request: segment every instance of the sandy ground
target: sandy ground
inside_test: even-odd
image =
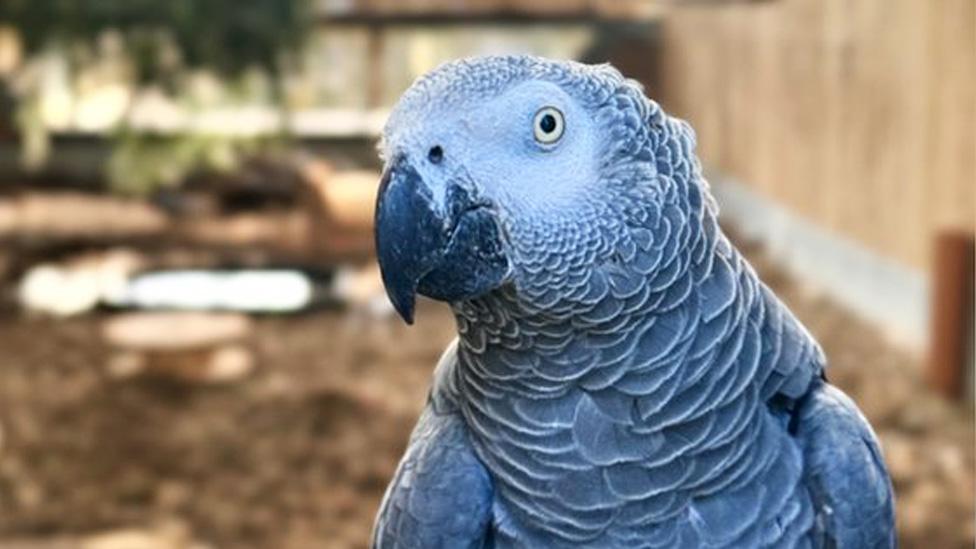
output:
[[[50,549],[80,546],[109,549],[200,547],[245,548],[365,547],[375,510],[425,396],[431,370],[454,328],[446,308],[430,303],[422,305],[417,326],[408,329],[395,319],[376,321],[362,315],[329,311],[294,317],[259,319],[253,343],[259,368],[243,381],[217,387],[188,384],[158,376],[119,380],[107,374],[108,350],[100,340],[98,315],[69,321],[33,320],[12,316],[0,317],[0,547]],[[812,296],[759,262],[761,272],[821,341],[831,359],[830,379],[855,397],[881,436],[899,494],[899,527],[903,547],[949,548],[974,546],[973,409],[949,405],[928,393],[919,380],[914,359],[893,349],[873,330],[830,303]]]

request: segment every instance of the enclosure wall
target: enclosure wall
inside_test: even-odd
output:
[[[780,0],[720,7],[677,8],[664,22],[662,49],[665,78],[651,94],[696,127],[702,160],[817,225],[902,264],[923,271],[928,268],[933,234],[946,226],[972,228],[976,214],[976,30],[976,0]]]

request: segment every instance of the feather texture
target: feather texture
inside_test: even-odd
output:
[[[592,67],[511,56],[462,62],[439,69],[409,90],[390,123],[394,125],[429,108],[430,102],[456,96],[492,97],[527,79],[557,83],[590,112],[607,134],[599,154],[601,198],[581,202],[571,211],[555,208],[525,224],[510,216],[501,221],[515,272],[512,283],[478,298],[452,303],[460,336],[436,376],[432,400],[450,411],[450,421],[426,414],[417,430],[451,432],[458,458],[430,452],[436,436],[416,434],[380,517],[379,531],[389,536],[413,505],[442,509],[439,487],[423,498],[399,494],[418,490],[415,471],[429,471],[423,462],[457,459],[478,505],[491,492],[491,535],[477,540],[498,547],[890,547],[892,525],[891,488],[872,433],[848,400],[821,381],[826,361],[817,343],[763,283],[718,228],[716,207],[694,154],[694,135],[686,124],[665,114],[633,83],[608,66]],[[869,518],[877,527],[858,531],[857,526]],[[483,467],[491,486],[475,469],[472,459]],[[464,545],[403,544],[416,547]]]

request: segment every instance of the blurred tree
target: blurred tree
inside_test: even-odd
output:
[[[24,63],[21,73],[0,79],[0,109],[5,96],[16,102],[15,118],[27,167],[40,167],[50,151],[51,111],[78,119],[77,101],[64,103],[45,98],[45,70],[64,70],[65,93],[77,95],[81,89],[91,90],[93,82],[110,82],[128,89],[109,101],[118,108],[127,110],[140,89],[159,89],[166,100],[189,109],[205,109],[226,101],[268,104],[284,109],[283,75],[300,64],[300,53],[314,24],[309,0],[0,0],[0,28],[15,28],[27,59],[64,60],[65,66]],[[114,133],[115,146],[105,172],[111,188],[128,193],[146,193],[161,185],[177,185],[195,170],[230,170],[242,156],[254,150],[255,137],[142,132],[127,128],[124,115]]]
[[[299,51],[312,21],[308,0],[3,0],[0,4],[0,21],[20,29],[28,53],[36,53],[53,44],[93,43],[108,30],[122,32],[133,55],[142,81],[151,81],[159,77],[166,59],[158,50],[171,41],[179,52],[183,64],[190,68],[207,68],[226,76],[237,76],[249,68],[260,67],[272,73],[279,73],[289,54]]]

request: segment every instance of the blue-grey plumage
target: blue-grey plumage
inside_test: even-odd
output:
[[[442,66],[412,85],[391,115],[381,146],[389,167],[377,203],[377,250],[388,293],[408,320],[416,292],[451,303],[459,334],[436,370],[430,398],[376,520],[374,547],[893,547],[893,493],[875,436],[852,402],[824,381],[825,358],[813,338],[761,281],[717,226],[717,210],[694,153],[694,135],[687,124],[665,114],[637,85],[611,68],[517,56],[469,59]]]

